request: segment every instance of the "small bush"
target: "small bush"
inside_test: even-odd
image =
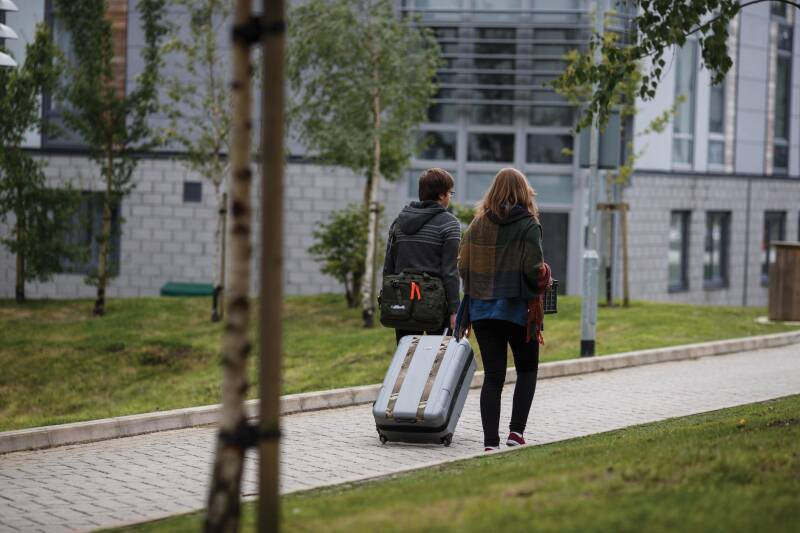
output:
[[[368,212],[362,205],[350,204],[345,208],[332,213],[327,223],[323,223],[320,228],[313,232],[313,236],[316,242],[307,250],[323,265],[320,271],[333,277],[344,284],[348,307],[355,307],[360,304],[360,294],[359,290],[364,273],[364,267],[367,244]]]

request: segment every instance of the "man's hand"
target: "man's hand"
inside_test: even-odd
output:
[[[451,333],[455,333],[456,321],[456,313],[454,313],[450,315],[450,325]]]

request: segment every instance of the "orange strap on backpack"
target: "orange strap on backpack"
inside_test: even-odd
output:
[[[415,294],[417,300],[421,300],[421,293],[419,285],[415,282],[411,282],[410,293],[410,297],[409,299],[413,301],[415,298]]]

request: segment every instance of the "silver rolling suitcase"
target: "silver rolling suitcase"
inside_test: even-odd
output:
[[[409,336],[401,338],[373,408],[378,434],[382,443],[389,441],[450,444],[476,369],[475,355],[467,339],[456,341],[454,337],[437,335]]]

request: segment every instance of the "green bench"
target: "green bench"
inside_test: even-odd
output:
[[[170,282],[165,283],[160,290],[160,296],[193,297],[212,296],[214,291],[211,283]]]

